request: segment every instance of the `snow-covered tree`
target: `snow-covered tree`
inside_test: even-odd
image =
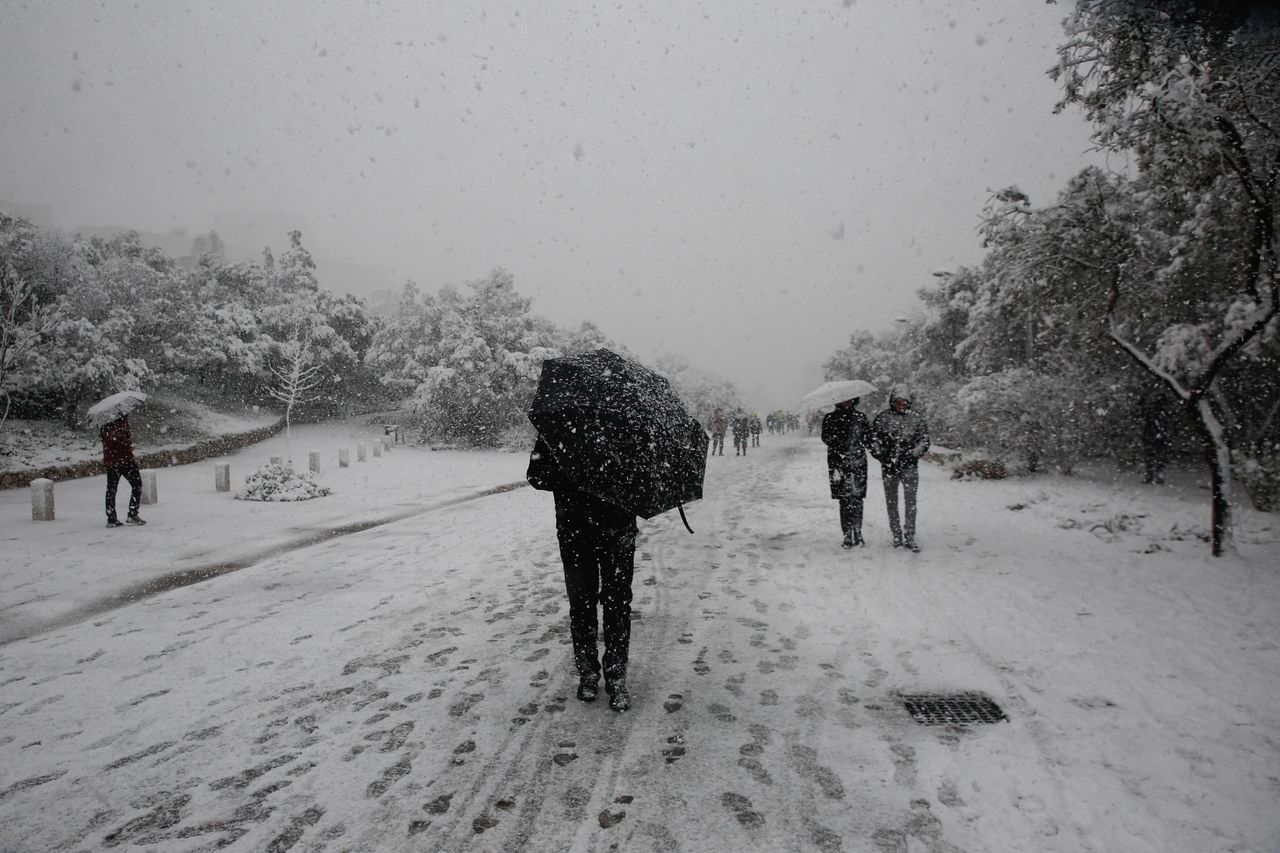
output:
[[[1110,279],[1105,312],[1111,340],[1173,393],[1196,418],[1209,448],[1212,489],[1212,550],[1216,556],[1232,549],[1230,438],[1220,410],[1218,381],[1257,342],[1276,336],[1280,302],[1276,207],[1280,194],[1280,19],[1239,5],[1134,0],[1081,0],[1068,21],[1068,37],[1054,73],[1065,88],[1060,108],[1078,104],[1095,124],[1095,140],[1104,149],[1132,154],[1140,173],[1136,198],[1148,243],[1161,251],[1123,256],[1105,272]],[[1195,290],[1195,302],[1163,299],[1169,289]]]
[[[291,424],[294,411],[300,405],[315,399],[317,389],[324,380],[321,365],[316,363],[312,343],[312,329],[299,325],[288,340],[280,345],[277,358],[270,368],[274,380],[267,386],[267,394],[284,406],[284,414],[287,451],[291,462]]]

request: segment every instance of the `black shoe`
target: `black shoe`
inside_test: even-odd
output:
[[[628,692],[624,681],[619,680],[606,685],[606,689],[610,697],[609,704],[610,709],[616,712],[623,712],[629,710],[631,706]]]
[[[919,552],[920,548],[912,536],[904,541],[904,546],[909,550],[913,552]]]
[[[850,535],[846,534],[842,542],[841,548],[846,549],[850,549],[854,547],[854,541]]]
[[[133,516],[128,516],[125,523],[131,525],[139,526],[144,525],[148,522],[135,515]]]
[[[577,699],[584,702],[592,702],[596,700],[598,696],[598,677],[582,676],[576,694]]]
[[[895,535],[892,541],[892,546],[895,548],[899,548],[903,546],[903,540],[901,536]]]
[[[124,526],[123,522],[122,522],[117,519],[109,519],[106,524],[106,528],[115,528],[119,527]]]
[[[853,545],[857,547],[865,546],[865,541],[861,534],[855,534],[853,538]]]

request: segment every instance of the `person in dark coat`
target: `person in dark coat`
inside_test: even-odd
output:
[[[868,480],[866,450],[870,427],[867,417],[856,408],[858,397],[838,403],[835,410],[823,416],[820,433],[821,439],[827,446],[827,457],[831,497],[839,501],[839,515],[843,538],[842,547],[848,549],[865,544],[862,534],[863,512]]]
[[[531,454],[526,478],[534,488],[554,493],[556,525],[570,610],[570,628],[575,664],[580,679],[576,698],[588,703],[596,700],[602,669],[610,708],[620,712],[631,708],[626,682],[631,621],[632,584],[637,530],[636,515],[573,486],[562,477],[561,471],[546,441],[539,435]],[[598,652],[598,605],[603,611],[603,667]]]
[[[103,459],[107,477],[105,503],[108,529],[123,526],[117,517],[116,500],[119,481],[122,477],[129,482],[131,490],[126,523],[133,525],[141,525],[146,523],[138,514],[141,501],[142,483],[140,472],[134,456],[130,425],[127,416],[123,416],[105,425],[99,430],[103,446]]]
[[[872,454],[881,464],[889,524],[895,548],[905,546],[914,551],[919,550],[915,539],[918,483],[918,460],[931,446],[926,420],[912,409],[912,400],[909,392],[899,389],[891,393],[888,408],[877,415],[871,427],[869,448]],[[898,490],[902,493],[903,523],[899,518]]]
[[[724,455],[724,438],[729,424],[721,408],[715,408],[708,425],[712,440],[710,451],[710,455],[720,455]]]
[[[735,451],[735,455],[747,455],[750,428],[748,415],[742,409],[736,409],[733,415],[730,426],[733,436]]]
[[[750,416],[749,423],[749,428],[751,439],[751,446],[755,447],[759,447],[759,441],[762,427],[760,418],[758,413],[754,413]]]

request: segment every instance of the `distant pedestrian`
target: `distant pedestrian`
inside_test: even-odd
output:
[[[747,455],[750,428],[749,417],[740,407],[734,411],[730,426],[733,436],[735,451],[735,455]]]
[[[539,435],[531,454],[526,478],[534,488],[553,492],[557,532],[569,605],[570,631],[575,665],[579,678],[576,697],[583,702],[596,701],[602,668],[611,710],[622,712],[631,708],[626,682],[629,651],[634,554],[638,532],[635,514],[573,486],[565,480],[546,442]],[[598,650],[600,623],[597,607],[603,612],[603,667]]]
[[[848,549],[865,544],[862,534],[863,512],[868,480],[866,450],[870,427],[867,417],[856,408],[858,397],[838,403],[835,410],[822,418],[820,436],[826,447],[831,497],[839,501],[839,517],[843,536],[842,547]]]
[[[725,435],[728,428],[728,421],[721,408],[716,408],[709,421],[708,427],[712,440],[710,455],[724,455],[724,447]]]
[[[753,447],[759,447],[761,430],[761,420],[758,413],[753,413],[750,417],[749,424],[749,428],[751,439],[751,443]]]
[[[141,501],[142,480],[134,454],[130,426],[127,414],[104,425],[99,431],[103,446],[103,460],[106,468],[107,482],[105,502],[108,529],[123,526],[117,515],[116,500],[119,481],[122,477],[130,483],[131,491],[125,524],[142,525],[146,523],[138,514]]]
[[[872,425],[869,447],[873,456],[880,462],[893,546],[919,550],[916,540],[917,493],[919,481],[918,460],[931,446],[926,420],[912,409],[912,395],[904,389],[896,389],[890,394],[889,407],[877,415]],[[898,497],[901,489],[903,518],[900,523]]]

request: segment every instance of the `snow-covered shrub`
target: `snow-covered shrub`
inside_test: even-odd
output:
[[[245,488],[233,495],[236,500],[269,501],[301,501],[330,495],[332,490],[319,484],[314,473],[309,471],[300,473],[278,464],[270,463],[261,467],[247,476],[245,482]]]

